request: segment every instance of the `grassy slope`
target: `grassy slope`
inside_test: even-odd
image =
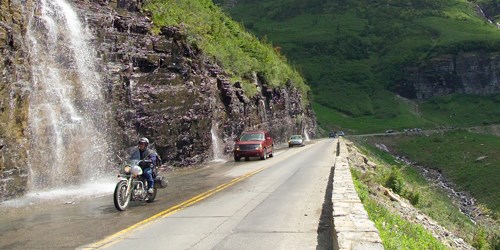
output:
[[[434,98],[424,103],[416,104],[388,94],[384,97],[396,103],[390,106],[397,114],[389,117],[379,114],[369,116],[353,117],[318,103],[313,103],[313,107],[317,115],[318,121],[327,131],[334,130],[344,130],[351,134],[382,132],[388,129],[398,130],[400,131],[406,128],[434,128],[443,126],[450,127],[466,127],[478,125],[500,124],[500,95],[485,97],[458,94],[442,97]]]
[[[394,99],[386,90],[396,88],[403,78],[403,66],[422,62],[431,57],[445,53],[480,50],[495,51],[500,50],[500,32],[492,25],[488,24],[478,16],[473,4],[464,0],[412,1],[394,1],[380,0],[367,2],[363,1],[335,1],[313,0],[308,1],[288,0],[275,1],[267,0],[239,0],[232,8],[228,1],[219,0],[236,19],[241,21],[259,36],[271,41],[298,67],[312,87],[316,112],[321,126],[326,127],[346,127],[356,131],[371,131],[381,128],[388,121],[394,119],[393,124],[403,127],[413,124],[430,124],[443,122],[431,116],[433,122],[427,121],[425,112],[421,117],[408,117],[407,107]],[[472,107],[471,113],[481,113],[485,109]],[[368,121],[360,125],[359,120]],[[432,106],[435,102],[426,106]],[[485,121],[475,122],[479,124]]]
[[[460,130],[444,133],[437,133],[429,136],[411,137],[378,137],[371,140],[373,142],[383,143],[395,149],[398,153],[406,156],[422,165],[439,169],[454,183],[456,184],[458,189],[470,192],[479,202],[499,216],[500,216],[500,191],[498,188],[498,181],[500,178],[500,156],[497,151],[500,147],[500,138],[495,136],[465,132]],[[481,160],[476,160],[481,157],[487,157]]]
[[[355,176],[354,181],[357,192],[370,218],[375,224],[378,230],[385,249],[446,249],[446,247],[438,240],[434,237],[420,225],[408,221],[402,218],[398,215],[390,211],[381,204],[370,197],[368,187],[363,181],[358,179],[360,174],[355,172],[354,175]]]
[[[436,123],[452,126],[460,126],[464,127],[477,125],[500,124],[500,94],[488,97],[482,97],[466,95],[452,95],[433,99],[419,106],[421,110],[425,114],[426,118]]]
[[[388,210],[384,205],[371,198],[369,194],[370,191],[366,183],[363,183],[364,179],[360,179],[360,173],[354,172],[354,183],[360,199],[371,220],[375,223],[376,226],[385,249],[447,249],[444,245],[421,226],[406,220]]]
[[[423,249],[416,246],[429,237],[424,234],[415,235],[419,228],[408,232],[406,226],[399,228],[406,223],[400,220],[397,216],[389,214],[385,210],[383,205],[372,199],[366,193],[366,188],[370,187],[374,188],[373,182],[388,187],[386,183],[389,176],[395,171],[399,174],[402,184],[402,196],[407,198],[408,194],[418,195],[419,199],[414,205],[415,207],[435,220],[441,225],[461,237],[474,246],[479,249],[495,249],[499,243],[499,233],[498,229],[500,225],[497,220],[496,224],[486,223],[488,224],[475,224],[462,214],[457,206],[436,184],[426,181],[416,169],[408,166],[397,160],[390,154],[381,150],[374,146],[375,142],[391,145],[394,141],[393,137],[379,137],[375,138],[354,138],[359,149],[373,161],[377,163],[377,168],[373,169],[370,173],[362,174],[354,169],[353,174],[356,180],[356,188],[369,214],[371,219],[375,221],[377,227],[381,232],[381,236],[385,235],[388,239],[388,247],[398,249],[402,248],[400,244],[405,244],[405,249]],[[395,221],[396,228],[387,227],[387,223],[382,223],[386,220],[392,223]],[[471,178],[478,177],[477,173],[470,171]],[[407,238],[410,233],[413,237]],[[432,242],[432,238],[426,241]],[[378,192],[373,190],[369,192]]]
[[[421,164],[434,167],[442,170],[444,174],[457,184],[459,189],[466,190],[470,192],[480,203],[484,204],[495,213],[500,214],[500,192],[498,189],[498,180],[500,180],[500,156],[497,151],[500,147],[500,138],[484,135],[469,133],[461,131],[456,131],[444,136],[437,134],[427,138],[420,137],[408,139],[401,141],[397,147],[411,158],[416,160]],[[488,157],[482,160],[477,160],[481,156]]]
[[[271,87],[278,87],[290,83],[302,91],[304,101],[307,101],[309,88],[302,77],[294,68],[287,64],[286,58],[278,53],[268,44],[261,43],[256,37],[245,31],[243,27],[225,14],[210,0],[148,0],[144,9],[151,11],[154,23],[158,32],[160,27],[168,25],[181,27],[190,42],[201,49],[207,55],[211,57],[225,69],[232,77],[234,81],[242,81],[245,92],[250,96],[257,92],[252,77],[254,72],[266,79],[267,84]]]

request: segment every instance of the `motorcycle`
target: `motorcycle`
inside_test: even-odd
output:
[[[166,188],[168,184],[166,178],[157,175],[157,166],[153,170],[153,174],[154,182],[153,193],[148,193],[147,180],[142,177],[143,169],[139,166],[140,160],[130,160],[122,163],[120,173],[118,176],[120,179],[116,185],[114,193],[114,206],[120,211],[125,211],[131,201],[141,201],[152,202],[155,200],[158,189]]]

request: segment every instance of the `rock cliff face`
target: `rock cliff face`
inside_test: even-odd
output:
[[[28,50],[24,42],[24,34],[26,30],[27,20],[21,2],[2,1],[0,4],[0,201],[4,197],[8,197],[25,191],[28,179],[27,156],[27,150],[26,146],[27,138],[27,125],[29,93],[26,87],[31,78],[30,73]],[[29,7],[32,3],[28,0],[24,6]]]
[[[164,161],[176,167],[206,162],[213,158],[211,130],[221,140],[223,153],[229,154],[238,135],[244,130],[258,128],[269,129],[277,142],[285,142],[287,135],[306,132],[311,137],[315,136],[316,126],[314,115],[308,105],[304,105],[301,92],[288,84],[282,88],[274,89],[268,88],[264,79],[255,73],[252,80],[259,92],[253,97],[246,96],[239,83],[231,83],[224,70],[204,57],[203,52],[189,45],[181,31],[174,27],[163,27],[159,36],[151,33],[152,24],[147,16],[142,14],[140,1],[124,1],[112,2],[100,1],[78,1],[71,3],[95,35],[93,42],[97,49],[96,55],[99,59],[99,70],[103,76],[107,99],[113,113],[112,136],[116,141],[108,142],[118,149],[134,146],[138,137],[148,137]],[[31,80],[29,58],[25,40],[27,17],[33,10],[33,3],[28,0],[24,2],[9,1],[1,3],[0,36],[0,49],[3,57],[0,63],[0,148],[0,200],[24,193],[29,181],[29,168],[26,163],[29,156],[29,123],[28,116],[30,91],[28,87]]]
[[[426,66],[409,68],[406,69],[406,86],[405,90],[401,91],[401,94],[407,97],[421,99],[427,99],[437,96],[441,96],[453,93],[459,93],[481,95],[490,95],[500,93],[500,55],[497,53],[466,53],[468,54],[450,55],[442,56],[431,60]]]

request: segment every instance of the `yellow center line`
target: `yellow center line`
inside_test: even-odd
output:
[[[124,238],[125,234],[133,230],[145,225],[150,222],[159,218],[165,218],[183,209],[188,207],[209,197],[214,194],[223,190],[235,184],[260,172],[266,168],[265,166],[256,170],[235,178],[228,182],[220,185],[215,188],[193,197],[179,204],[169,208],[154,215],[131,226],[122,230],[99,241],[87,246],[82,247],[81,249],[96,249],[104,247],[112,243],[120,240]]]

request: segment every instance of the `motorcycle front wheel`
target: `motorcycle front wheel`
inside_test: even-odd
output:
[[[115,189],[114,194],[114,204],[116,208],[120,211],[124,211],[127,207],[129,203],[131,198],[131,194],[127,195],[126,193],[127,187],[127,181],[125,180],[121,180],[123,181],[118,182]]]

